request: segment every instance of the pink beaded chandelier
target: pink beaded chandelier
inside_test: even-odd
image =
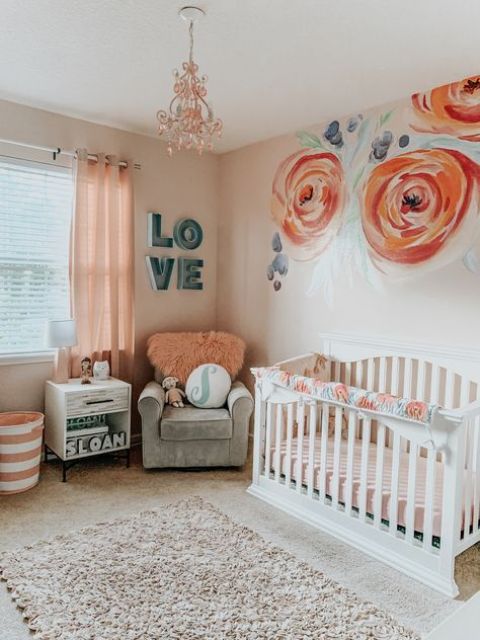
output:
[[[174,96],[167,111],[161,110],[157,112],[158,126],[158,134],[165,137],[168,153],[171,157],[174,149],[178,151],[182,149],[196,149],[200,155],[206,149],[210,151],[213,147],[212,139],[214,135],[221,136],[223,124],[221,120],[214,117],[213,110],[207,102],[206,76],[197,76],[198,66],[193,59],[194,35],[193,37],[194,22],[205,15],[204,11],[196,7],[184,7],[179,12],[181,17],[189,22],[190,49],[189,61],[182,64],[183,73],[174,70]]]

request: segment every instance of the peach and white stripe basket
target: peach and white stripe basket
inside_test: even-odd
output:
[[[39,479],[40,463],[42,447],[42,438],[44,426],[44,414],[37,412],[9,412],[0,414],[0,495],[18,493],[29,489],[37,484]]]

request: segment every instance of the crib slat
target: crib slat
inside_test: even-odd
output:
[[[413,378],[412,380],[413,374],[412,359],[408,358],[404,358],[404,368],[402,381],[398,388],[398,393],[403,397],[408,398],[412,398]],[[405,439],[402,443],[402,451],[406,452],[408,451],[409,441]]]
[[[357,361],[356,363],[355,380],[355,386],[359,388],[363,388],[363,362],[361,361]]]
[[[470,400],[470,381],[466,376],[462,376],[461,380],[460,395],[460,408],[464,408],[469,404]]]
[[[385,445],[385,425],[382,423],[378,423],[377,434],[377,450],[376,465],[375,484],[374,519],[374,526],[379,529],[382,523],[383,492],[384,459]]]
[[[407,398],[412,398],[413,380],[413,373],[412,358],[405,358],[404,363],[404,369],[403,384],[402,395]]]
[[[448,409],[453,408],[454,400],[454,386],[455,382],[454,379],[454,375],[450,369],[447,369],[446,373],[445,382],[445,397],[443,406]]]
[[[466,377],[462,375],[460,386],[460,395],[459,404],[460,408],[465,408],[469,404],[470,400],[470,380]],[[466,439],[467,443],[466,447],[468,451],[471,446],[473,441],[472,439],[475,432],[475,422],[473,418],[470,423],[466,430]],[[474,462],[476,457],[473,457]]]
[[[283,406],[280,404],[276,404],[276,416],[275,439],[275,452],[274,475],[275,479],[278,483],[280,481],[281,461],[281,454],[282,432],[281,434],[282,426],[282,420]]]
[[[387,379],[387,360],[384,356],[379,359],[379,392],[385,392],[387,384],[386,385]]]
[[[430,402],[435,403],[439,402],[440,392],[439,386],[440,380],[440,368],[436,365],[432,365],[431,377],[430,394]]]
[[[287,432],[286,455],[286,466],[285,481],[287,488],[290,488],[291,481],[292,449],[293,427],[293,404],[290,402],[287,406]]]
[[[425,490],[425,502],[423,528],[423,546],[425,550],[430,551],[432,550],[433,518],[434,509],[435,489],[436,459],[436,452],[433,448],[429,447],[427,453],[426,481]]]
[[[392,466],[391,487],[389,518],[389,532],[395,536],[397,535],[398,513],[398,488],[400,459],[400,435],[394,431],[393,438]]]
[[[470,533],[470,526],[474,535],[478,530],[479,508],[480,497],[478,489],[478,465],[477,460],[479,444],[478,418],[471,418],[465,426],[466,432],[466,458],[465,462],[466,476],[466,480],[464,490],[464,536],[467,537]],[[470,398],[470,381],[466,378],[462,376],[460,390],[460,405],[462,408],[468,405]]]
[[[264,474],[268,479],[270,476],[270,469],[271,447],[272,421],[272,404],[269,402],[267,402],[266,423],[265,448],[265,463]]]
[[[357,411],[350,410],[348,418],[347,452],[346,478],[345,489],[345,513],[350,516],[352,508],[353,489],[354,467],[354,453],[357,425]]]
[[[369,358],[367,362],[367,390],[372,391],[370,390],[374,390],[375,382],[375,359],[373,358]]]
[[[398,395],[399,391],[400,373],[400,361],[397,356],[393,356],[392,359],[391,387],[391,393],[394,395]]]
[[[312,499],[314,490],[314,475],[315,453],[315,441],[317,425],[317,403],[315,402],[310,406],[309,425],[309,442],[308,465],[307,488],[307,494]]]
[[[345,363],[345,367],[344,384],[348,386],[352,384],[352,364],[351,362],[347,362]]]
[[[465,537],[470,534],[470,527],[472,527],[472,533],[476,533],[478,529],[480,495],[479,494],[479,466],[479,449],[480,445],[479,418],[473,418],[467,421],[466,430],[467,437],[466,456],[466,476],[464,502],[465,517],[464,528],[464,533]]]
[[[297,403],[297,448],[296,481],[296,489],[298,493],[302,493],[303,471],[303,446],[304,436],[305,414],[305,406],[303,400]]]
[[[363,419],[362,432],[362,440],[361,463],[360,482],[359,505],[359,513],[360,519],[363,523],[366,517],[368,486],[368,472],[369,452],[371,433],[371,418],[366,417]]]
[[[426,371],[425,362],[422,360],[417,360],[417,380],[416,399],[421,400],[425,400],[425,375]]]
[[[408,543],[413,543],[414,537],[415,516],[416,496],[416,483],[417,469],[418,449],[418,445],[411,441],[409,444],[410,448],[409,452],[408,473],[407,502],[406,513],[406,529],[405,538]]]
[[[472,470],[473,464],[474,446],[468,448],[468,439],[471,434],[472,426],[472,421],[468,419],[466,426],[467,443],[466,450],[466,459],[465,463],[466,479],[464,489],[464,539],[470,535],[470,528],[472,521],[472,487],[473,475]],[[471,443],[473,445],[473,437]]]
[[[342,420],[343,412],[342,407],[336,406],[335,411],[334,447],[333,471],[332,484],[332,505],[334,508],[338,508],[340,479],[340,458],[341,440]]]
[[[320,475],[319,498],[322,503],[324,503],[326,494],[326,478],[327,458],[328,440],[329,418],[330,405],[326,403],[322,403],[321,435],[321,445],[320,468]]]
[[[379,360],[379,373],[378,392],[387,392],[387,366],[388,362],[386,357],[381,357]],[[390,432],[387,432],[387,446],[390,446]]]
[[[473,453],[475,481],[472,480],[474,492],[473,529],[475,533],[480,528],[479,524],[480,490],[480,418],[476,417],[473,422],[474,438],[474,446]]]

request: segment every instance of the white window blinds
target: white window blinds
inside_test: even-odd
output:
[[[65,319],[70,317],[69,288],[69,240],[73,190],[71,169],[40,163],[0,157],[0,353],[18,353],[44,350],[45,323],[47,319]]]

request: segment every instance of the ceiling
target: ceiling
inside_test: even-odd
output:
[[[413,92],[480,72],[480,0],[199,0],[197,4],[208,13],[196,30],[196,58],[202,71],[208,74],[209,97],[216,113],[224,122],[224,135],[215,150],[224,152],[310,124],[408,95]],[[0,98],[155,136],[155,112],[168,104],[172,91],[172,70],[187,58],[188,44],[186,24],[176,15],[179,8],[189,3],[176,0],[0,0]]]

